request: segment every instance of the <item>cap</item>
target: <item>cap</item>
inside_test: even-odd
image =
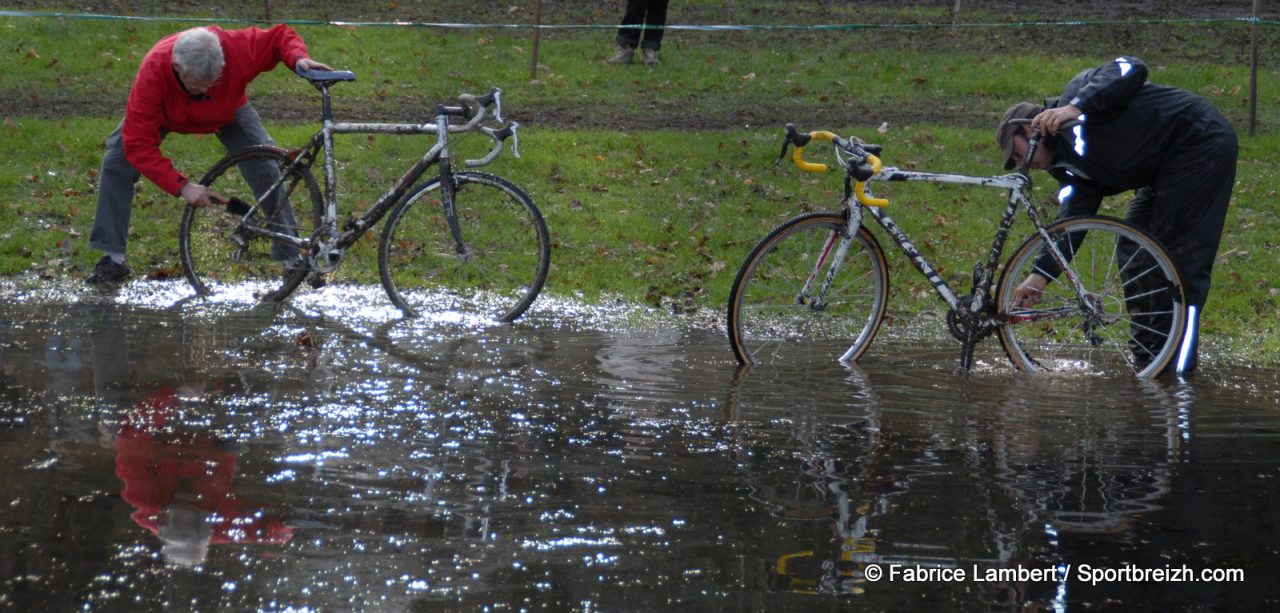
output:
[[[1010,124],[1012,120],[1033,118],[1044,110],[1044,107],[1026,101],[1015,104],[1007,110],[996,129],[996,140],[1003,155],[1005,170],[1012,170],[1017,163],[1013,158],[1013,137],[1020,127],[1020,124]]]

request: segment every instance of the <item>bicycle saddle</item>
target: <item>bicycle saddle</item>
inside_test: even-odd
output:
[[[307,71],[298,69],[294,71],[300,76],[316,84],[330,85],[337,82],[346,81],[353,81],[357,78],[354,73],[350,71],[331,71],[315,70]]]

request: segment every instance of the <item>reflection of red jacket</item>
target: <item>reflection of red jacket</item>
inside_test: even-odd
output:
[[[116,474],[124,483],[123,498],[137,509],[131,516],[135,523],[157,534],[161,509],[175,502],[175,493],[184,490],[196,495],[195,506],[211,514],[209,521],[213,529],[212,543],[250,543],[283,544],[291,539],[291,529],[278,518],[264,515],[262,504],[237,498],[234,490],[235,454],[216,449],[217,442],[206,436],[189,433],[166,434],[159,431],[176,405],[177,398],[172,388],[164,387],[145,398],[129,416],[128,422],[121,430],[116,441]]]
[[[170,195],[177,195],[187,180],[160,151],[161,130],[183,133],[213,133],[232,121],[236,110],[247,103],[246,88],[253,79],[282,62],[292,69],[298,60],[309,58],[304,42],[289,26],[281,24],[269,29],[251,28],[239,30],[223,30],[213,25],[207,28],[219,37],[226,63],[218,81],[206,93],[206,99],[196,101],[185,91],[173,71],[172,52],[178,33],[161,40],[144,56],[128,98],[123,129],[123,139],[126,158],[137,170]]]

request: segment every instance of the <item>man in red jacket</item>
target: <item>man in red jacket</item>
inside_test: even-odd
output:
[[[107,140],[101,171],[97,206],[89,246],[104,253],[87,283],[118,282],[129,275],[125,253],[135,183],[141,174],[164,191],[194,206],[210,206],[222,198],[182,174],[160,150],[160,144],[169,132],[215,134],[229,152],[253,145],[273,143],[247,97],[246,88],[253,79],[283,62],[290,69],[331,70],[327,65],[311,60],[302,38],[284,24],[267,29],[223,30],[215,26],[194,28],[163,38],[144,57],[128,98],[124,119]],[[278,170],[272,168],[244,169],[247,180],[256,188],[269,186]]]

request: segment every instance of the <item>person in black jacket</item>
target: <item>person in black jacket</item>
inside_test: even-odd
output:
[[[1032,133],[1044,134],[1030,167],[1048,171],[1060,184],[1058,218],[1096,214],[1104,197],[1132,190],[1134,194],[1124,218],[1149,233],[1166,247],[1184,282],[1188,322],[1175,366],[1180,374],[1193,370],[1198,362],[1198,320],[1210,290],[1212,266],[1218,250],[1234,182],[1238,150],[1237,136],[1230,122],[1206,100],[1190,92],[1149,82],[1147,67],[1137,58],[1124,55],[1098,67],[1084,71],[1072,78],[1059,97],[1048,99],[1043,106],[1023,101],[1009,109],[995,131],[1007,171],[1024,159]],[[1034,305],[1051,278],[1031,273],[1014,296],[1017,305]],[[1072,119],[1081,122],[1065,131],[1059,128]],[[1031,125],[1010,124],[1012,119],[1031,119]]]

